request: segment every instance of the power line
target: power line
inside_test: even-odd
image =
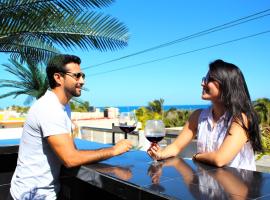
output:
[[[140,51],[124,56],[115,59],[109,60],[105,62],[93,65],[88,67],[82,68],[83,70],[96,67],[113,62],[127,58],[141,54],[151,51],[168,46],[181,42],[188,40],[205,35],[215,32],[225,29],[235,26],[255,20],[265,17],[270,15],[270,13],[262,15],[261,14],[268,12],[270,9],[266,9],[266,10],[260,12],[244,17],[237,19],[221,25],[213,27],[209,29],[205,30],[189,35],[185,37],[181,38],[165,43],[159,45]],[[261,15],[262,16],[257,16],[257,15]],[[253,17],[256,16],[258,17]]]
[[[147,64],[160,61],[163,60],[169,59],[175,57],[192,53],[208,49],[223,45],[235,42],[246,39],[258,36],[264,34],[269,33],[270,31],[270,30],[266,30],[268,31],[265,31],[250,35],[235,39],[227,41],[220,43],[215,44],[197,49],[184,52],[169,56],[161,58],[148,61],[136,64],[123,67],[118,68],[111,70],[103,72],[97,73],[88,76],[95,76],[109,73],[113,72],[127,69],[136,67]]]

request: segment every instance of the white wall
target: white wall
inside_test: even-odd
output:
[[[21,127],[19,128],[6,128],[0,129],[0,139],[14,139],[21,138],[23,128]]]

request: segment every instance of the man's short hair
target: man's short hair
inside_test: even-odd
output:
[[[54,74],[60,72],[66,72],[65,64],[72,63],[81,64],[81,60],[78,56],[65,54],[59,54],[55,56],[48,62],[46,70],[48,80],[50,88],[54,89],[57,85],[57,84],[54,78]]]

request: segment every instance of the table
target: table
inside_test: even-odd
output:
[[[0,140],[0,200],[2,200],[6,199],[7,195],[9,194],[10,182],[17,163],[17,156],[19,141],[21,140],[17,139],[6,139],[4,140]]]
[[[5,140],[0,140],[0,155],[3,154],[8,154],[17,153],[18,151],[18,150],[20,139],[3,139]]]
[[[192,160],[184,159],[178,157],[159,162],[158,166],[150,165],[151,158],[144,151],[134,150],[126,153],[101,162],[82,166],[73,173],[77,178],[88,184],[93,185],[105,191],[116,195],[122,199],[200,199],[254,199],[258,198],[263,199],[270,199],[270,174],[253,171],[239,169],[228,167],[219,168],[203,164]],[[104,147],[108,147],[108,145],[84,141],[75,141],[79,149],[92,149]]]
[[[126,153],[98,163],[89,164],[83,165],[77,168],[63,170],[63,175],[67,177],[74,177],[86,186],[97,188],[104,193],[111,194],[119,199],[129,199],[133,200],[146,199],[262,199],[270,199],[270,174],[253,171],[244,170],[228,167],[219,168],[207,165],[188,159],[183,159],[179,157],[168,159],[159,163],[155,166],[150,164],[151,159],[144,151],[132,150]],[[87,141],[79,139],[75,139],[75,143],[78,149],[93,149],[110,147],[110,145]],[[76,187],[77,183],[73,181],[68,186],[62,185],[65,190],[69,191]],[[93,196],[93,189],[92,192],[86,193],[84,198],[87,199]],[[7,148],[7,142],[4,144],[0,142],[0,148]],[[11,146],[15,146],[13,142]],[[20,143],[17,140],[17,145]]]

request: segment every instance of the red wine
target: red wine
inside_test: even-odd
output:
[[[164,136],[146,136],[147,140],[154,143],[157,143],[162,140]]]
[[[123,132],[128,133],[129,133],[135,130],[136,127],[134,126],[119,126],[119,127]]]

